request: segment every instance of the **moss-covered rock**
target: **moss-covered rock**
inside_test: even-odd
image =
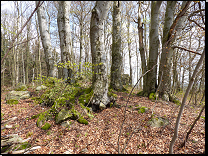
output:
[[[18,100],[22,99],[26,99],[30,98],[30,92],[28,91],[10,91],[6,96],[5,100],[6,98],[6,100],[13,99]]]
[[[149,108],[148,108],[144,106],[140,107],[135,108],[138,109],[138,113],[141,114],[139,113],[144,113],[148,111]]]
[[[62,109],[55,118],[55,122],[58,124],[67,119],[73,116],[73,115],[70,110],[64,109]]]
[[[47,122],[46,122],[44,126],[40,127],[42,128],[40,129],[47,130],[51,127],[51,124]]]
[[[81,116],[77,121],[82,124],[88,125],[88,121]]]
[[[27,91],[27,86],[26,85],[22,83],[18,83],[14,90],[17,91]]]
[[[148,121],[148,124],[152,126],[153,127],[159,127],[169,124],[169,121],[167,119],[160,117],[156,118],[153,118]]]
[[[149,95],[149,99],[152,100],[156,100],[156,96],[155,93],[150,93]],[[157,95],[157,100],[158,98],[158,93]]]

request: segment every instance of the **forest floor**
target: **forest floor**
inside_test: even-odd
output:
[[[18,119],[9,123],[13,128],[1,130],[1,136],[3,135],[17,133],[23,139],[31,137],[29,141],[32,147],[37,146],[41,146],[41,148],[33,151],[29,154],[54,154],[69,153],[76,154],[80,153],[93,154],[118,154],[118,137],[120,132],[120,128],[124,117],[125,106],[128,98],[128,94],[117,92],[118,98],[117,103],[123,107],[119,108],[113,107],[93,114],[94,118],[88,120],[89,124],[88,125],[80,124],[76,122],[69,128],[65,128],[60,125],[55,124],[54,120],[47,121],[52,125],[48,130],[42,130],[36,126],[37,119],[30,119],[30,117],[40,112],[44,112],[47,108],[42,107],[38,104],[35,104],[33,100],[29,99],[23,100],[19,100],[19,104],[12,105],[6,104],[5,97],[7,92],[3,92],[1,96],[1,113],[3,113],[3,121],[16,116]],[[126,119],[123,126],[123,130],[120,139],[120,149],[122,150],[127,140],[136,126],[138,129],[132,136],[127,145],[125,151],[126,154],[168,154],[170,142],[173,136],[176,119],[177,118],[180,107],[173,103],[159,100],[156,104],[146,97],[140,97],[132,95],[129,102],[126,113]],[[184,141],[185,136],[191,125],[200,112],[201,107],[189,106],[184,108],[179,128],[178,137],[174,146],[174,154],[197,154],[205,151],[205,119],[200,118],[193,129],[184,148],[179,148],[180,144]],[[146,122],[151,119],[152,109],[154,107],[155,117],[166,117],[171,123],[167,126],[158,128],[149,126]],[[136,105],[145,106],[151,109],[147,112],[138,114],[138,110],[134,109]],[[205,117],[205,110],[201,115]]]

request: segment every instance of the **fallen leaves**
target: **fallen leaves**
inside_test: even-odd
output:
[[[123,117],[125,107],[117,108],[108,108],[98,113],[93,113],[94,117],[90,120],[88,125],[83,125],[76,122],[69,129],[55,124],[55,121],[51,120],[48,121],[51,125],[50,129],[46,131],[42,130],[36,126],[37,119],[30,119],[30,117],[47,109],[33,103],[32,100],[20,100],[19,104],[15,105],[7,105],[2,97],[1,111],[4,115],[4,121],[17,115],[18,119],[17,121],[12,121],[11,124],[20,126],[15,126],[11,129],[6,129],[1,131],[1,135],[17,133],[24,139],[26,139],[28,133],[32,134],[29,142],[32,147],[39,146],[42,146],[29,154],[47,154],[51,153],[55,154],[68,153],[77,154],[81,153],[92,154],[118,154],[118,147],[117,142],[121,124],[124,118]],[[170,102],[167,106],[164,101],[159,101],[154,108],[155,117],[158,116],[164,116],[170,120],[171,124],[163,128],[162,127],[158,128],[149,126],[147,122],[151,117],[151,111],[144,113],[140,113],[135,109],[137,104],[152,109],[155,103],[144,97],[140,97],[132,96],[128,105],[132,107],[127,107],[126,118],[123,129],[119,144],[122,151],[127,141],[128,137],[134,132],[126,147],[125,152],[127,154],[167,154],[169,151],[169,145],[172,137],[177,115],[180,107]],[[184,111],[181,121],[182,125],[180,125],[179,134],[174,147],[174,154],[194,154],[202,152],[205,150],[205,119],[200,118],[189,137],[189,139],[185,147],[178,149],[178,147],[183,140],[187,130],[197,116],[196,109],[200,111],[200,108],[187,108]],[[117,93],[118,97],[117,103],[122,106],[126,105],[127,93]],[[205,116],[204,111],[202,116]],[[139,129],[136,131],[133,129]]]

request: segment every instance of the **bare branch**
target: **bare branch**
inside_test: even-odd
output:
[[[176,46],[172,46],[173,50],[174,48],[178,48],[186,51],[200,55],[202,54],[195,51],[190,50],[182,47]]]

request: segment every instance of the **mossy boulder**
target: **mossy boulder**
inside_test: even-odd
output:
[[[145,113],[146,112],[150,109],[144,106],[141,107],[137,107],[136,110],[137,108],[139,115],[141,113]]]
[[[62,109],[58,114],[55,119],[55,122],[58,124],[62,122],[63,121],[64,121],[69,118],[73,116],[73,115],[70,110],[64,109]]]
[[[155,93],[150,93],[149,95],[149,99],[152,100],[156,100],[156,96]],[[157,95],[157,100],[158,98],[158,93]]]
[[[148,121],[148,124],[152,126],[153,127],[159,127],[169,124],[169,123],[168,119],[162,118],[163,117],[159,117],[157,118],[153,118]]]
[[[136,94],[138,96],[143,96],[143,91],[141,91]]]
[[[39,86],[36,88],[36,92],[37,91],[43,90],[48,88],[47,87],[43,85]]]
[[[26,99],[30,98],[30,92],[28,91],[10,91],[6,96],[5,100],[6,99],[7,100],[14,99],[15,100]]]
[[[22,83],[18,83],[14,90],[17,91],[27,91],[27,86],[26,85]]]
[[[44,126],[40,127],[42,128],[40,129],[47,130],[51,127],[51,124],[47,122],[46,122]]]
[[[172,93],[169,97],[169,100],[174,103],[178,105],[182,105],[181,104],[180,100],[174,95]]]
[[[39,115],[36,125],[37,123],[37,127],[43,127],[41,126],[45,124],[45,120],[46,122],[49,118],[50,120],[52,116],[49,112],[50,111],[46,111],[44,112],[39,114]]]
[[[162,96],[162,100],[167,101],[169,101],[169,95],[166,93],[165,92]]]

